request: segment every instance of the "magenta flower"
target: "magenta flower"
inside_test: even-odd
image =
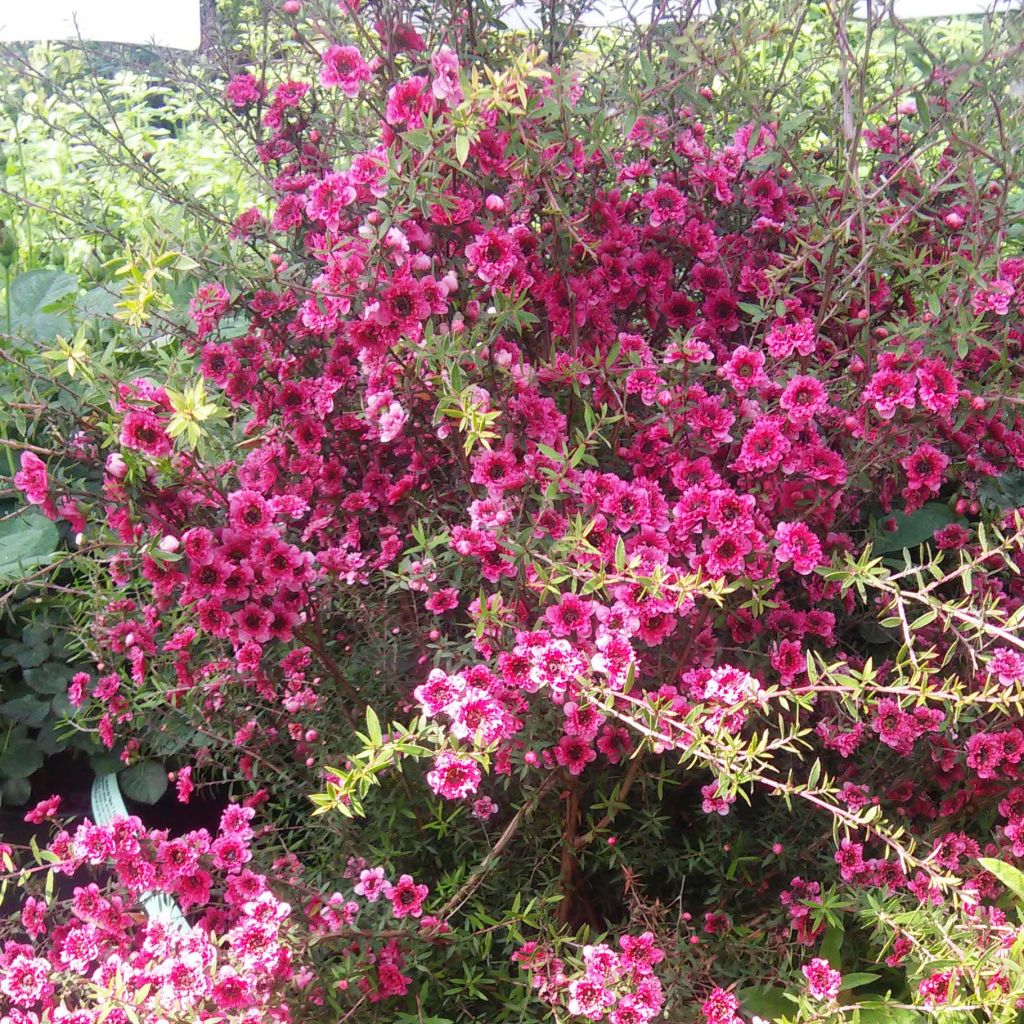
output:
[[[335,46],[328,47],[322,57],[323,65],[320,75],[320,83],[328,87],[337,87],[350,98],[356,98],[363,84],[372,80],[372,71],[357,48],[353,46]]]
[[[421,884],[416,884],[411,876],[403,873],[396,884],[387,884],[383,892],[391,902],[393,916],[400,919],[409,916],[419,918],[422,914],[423,903],[429,892],[428,886]]]
[[[840,972],[832,968],[824,958],[815,958],[802,967],[802,972],[807,980],[809,994],[816,999],[830,1001],[835,999],[838,994],[842,980]]]
[[[473,759],[461,758],[449,751],[442,751],[435,758],[433,768],[426,774],[427,781],[433,791],[446,799],[456,800],[476,792],[479,787],[482,775],[479,765]]]
[[[20,458],[21,469],[13,475],[13,483],[22,492],[29,503],[40,507],[46,516],[54,520],[58,515],[49,496],[49,484],[46,464],[35,454],[29,451],[22,451]]]

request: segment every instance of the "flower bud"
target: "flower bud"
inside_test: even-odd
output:
[[[111,453],[106,460],[106,472],[115,479],[119,480],[123,480],[127,474],[127,466],[122,457],[119,453]]]

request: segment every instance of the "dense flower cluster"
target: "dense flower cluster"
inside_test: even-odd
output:
[[[935,546],[984,556],[979,524],[987,483],[1024,467],[1024,417],[997,392],[1021,385],[1024,260],[977,250],[962,217],[972,188],[948,155],[937,160],[945,185],[923,202],[908,109],[865,135],[880,186],[871,230],[903,232],[905,264],[861,271],[861,288],[835,285],[861,258],[829,238],[829,270],[817,219],[846,200],[838,186],[813,196],[783,160],[779,125],[753,122],[718,140],[692,108],[640,119],[610,148],[551,133],[551,106],[571,117],[576,85],[553,71],[524,80],[517,106],[474,95],[451,50],[420,56],[415,31],[401,43],[416,72],[388,84],[375,139],[344,159],[330,148],[320,92],[309,81],[264,82],[244,73],[226,86],[230,105],[263,118],[257,152],[273,186],[269,218],[245,215],[234,235],[277,247],[274,278],[237,293],[214,281],[195,292],[188,345],[207,384],[233,412],[246,440],[219,463],[174,443],[170,394],[145,379],[123,384],[114,400],[119,450],[108,457],[103,488],[106,525],[121,546],[108,567],[117,584],[143,580],[94,619],[97,671],[73,682],[72,702],[92,710],[103,741],[133,754],[147,706],[134,696],[163,678],[170,702],[196,716],[241,778],[257,779],[266,750],[314,768],[340,753],[319,727],[371,702],[348,678],[345,657],[358,630],[400,632],[413,655],[374,698],[428,723],[435,745],[421,774],[424,791],[463,805],[483,822],[555,773],[570,789],[633,757],[699,751],[718,778],[701,777],[697,805],[708,815],[729,817],[737,801],[712,750],[737,748],[805,706],[807,739],[837,772],[841,813],[883,803],[938,843],[938,865],[961,876],[968,899],[999,944],[1007,931],[994,880],[970,862],[984,850],[1024,856],[1024,731],[985,713],[954,725],[949,704],[920,696],[888,661],[872,663],[851,639],[861,621],[855,591],[821,571],[916,514],[939,508]],[[584,947],[578,973],[540,942],[516,953],[541,999],[583,1019],[640,1024],[662,1011],[661,947],[647,934]],[[181,984],[155,977],[151,996],[263,1010],[288,969],[260,959],[289,916],[262,888],[217,917],[236,959],[215,968],[203,940],[159,934],[154,950],[195,940],[199,967]],[[849,885],[939,905],[945,898],[931,874],[902,861],[874,835],[845,834],[831,876]],[[1013,631],[967,666],[936,617],[914,624],[920,642],[973,692],[991,681],[1016,694],[1024,682],[1024,654]],[[187,908],[206,906],[214,868],[242,879],[246,842],[230,830],[215,841],[168,840],[188,864],[169,887]],[[138,896],[175,868],[121,850],[102,829],[65,838],[67,855],[99,865],[113,857],[122,883]],[[428,888],[409,875],[358,863],[354,893],[402,918],[421,919]],[[811,947],[824,930],[816,913],[827,878],[778,878],[780,931]],[[323,52],[318,84],[357,103],[382,69],[353,45],[331,44]],[[1005,616],[1024,606],[1021,543],[972,583]],[[808,662],[818,656],[866,672],[882,692],[855,703],[813,686]],[[352,954],[376,973],[360,985],[374,999],[407,992],[402,942]],[[29,1007],[53,998],[39,959],[12,946],[7,969]],[[978,264],[973,278],[949,278],[937,312],[915,293],[908,267],[961,267]],[[803,967],[810,996],[833,1001],[842,977],[821,957]],[[17,482],[31,501],[50,507],[44,465],[27,456]],[[732,1024],[740,1003],[724,989],[706,989],[705,1019]],[[106,948],[91,933],[80,954],[62,938],[54,955],[89,964]],[[935,975],[920,997],[938,1004],[955,978]],[[999,826],[970,836],[959,824],[999,812]],[[244,913],[259,918],[252,969]],[[949,337],[953,319],[971,328],[966,348]],[[1013,534],[1012,506],[989,517]],[[881,612],[907,619],[895,598]]]
[[[624,935],[619,938],[619,951],[606,944],[587,945],[582,949],[583,971],[578,975],[567,971],[565,963],[548,949],[533,942],[524,945],[512,957],[520,966],[531,973],[532,983],[542,999],[554,1006],[562,1007],[573,1016],[591,1020],[607,1019],[613,1024],[644,1024],[657,1016],[664,1005],[663,989],[653,970],[666,956],[649,931],[637,936]]]
[[[234,804],[225,811],[216,837],[202,829],[171,839],[166,832],[146,829],[136,817],[120,817],[103,826],[84,821],[72,831],[59,831],[48,848],[46,866],[77,881],[83,870],[99,873],[104,882],[75,885],[69,906],[30,896],[22,903],[21,924],[30,942],[8,939],[0,952],[0,1007],[9,1021],[27,1024],[40,1018],[72,1024],[92,1024],[99,1021],[159,1020],[174,1015],[246,1021],[290,1019],[288,995],[310,987],[311,977],[294,960],[293,910],[275,895],[266,877],[249,869],[253,809]],[[194,922],[139,913],[156,892],[168,895],[194,918]],[[5,864],[13,868],[11,847],[4,846]]]

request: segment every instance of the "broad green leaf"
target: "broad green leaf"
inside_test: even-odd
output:
[[[747,1016],[757,1016],[771,1020],[792,1014],[795,1006],[787,996],[784,989],[772,986],[764,985],[762,986],[750,986],[737,990],[736,995],[740,1001],[742,1009]]]
[[[1006,862],[993,858],[979,858],[979,861],[985,869],[991,873],[1020,899],[1024,901],[1024,872]]]
[[[120,772],[118,776],[118,782],[125,796],[139,803],[154,804],[162,797],[168,786],[167,773],[159,762],[148,760],[138,763]]]
[[[841,953],[844,937],[844,929],[831,925],[826,928],[819,952],[820,956],[828,961],[834,969],[840,969],[841,963]]]
[[[59,662],[50,661],[39,666],[27,669],[23,673],[23,678],[26,684],[37,693],[52,696],[66,693],[69,684],[74,673],[74,669],[70,666]]]
[[[979,498],[983,505],[996,507],[1002,509],[1014,509],[1024,506],[1024,470],[1012,469],[996,477],[987,477],[982,480],[978,489]]]
[[[0,579],[17,579],[27,571],[51,561],[56,548],[58,537],[55,525],[40,513],[30,512],[17,518],[0,522]]]
[[[956,522],[963,522],[942,502],[930,502],[909,516],[899,510],[884,518],[883,520],[894,519],[897,529],[893,532],[878,530],[872,541],[874,551],[879,554],[897,551],[906,548],[913,548],[931,539],[936,530]]]
[[[33,270],[15,277],[10,286],[11,331],[28,339],[51,341],[59,334],[71,334],[70,321],[63,315],[51,310],[63,298],[78,290],[78,281],[74,276],[58,270]]]
[[[4,780],[0,786],[0,804],[7,806],[21,806],[28,802],[31,794],[31,785],[26,778],[9,778]]]
[[[840,987],[840,991],[848,991],[875,981],[881,976],[879,974],[866,972],[860,973],[854,972],[844,976]]]
[[[7,719],[35,728],[42,724],[50,710],[49,702],[41,700],[34,695],[28,694],[0,704],[0,716]]]
[[[918,1024],[926,1018],[920,1013],[907,1007],[878,1002],[867,1002],[862,1000],[860,1003],[859,1018],[862,1024]]]
[[[13,657],[22,669],[31,669],[43,664],[49,656],[49,648],[47,644],[43,643],[32,645],[21,643],[14,643],[4,648],[4,654],[9,657]]]
[[[0,756],[0,777],[11,779],[21,779],[29,777],[42,765],[43,757],[42,753],[34,742],[26,737],[14,735],[9,741]]]

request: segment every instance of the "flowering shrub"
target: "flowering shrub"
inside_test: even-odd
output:
[[[993,150],[964,140],[960,120],[982,104],[973,74],[934,65],[869,106],[870,36],[860,58],[837,20],[842,118],[830,154],[803,120],[760,108],[732,124],[700,63],[661,89],[625,80],[631,110],[598,106],[603,82],[529,49],[489,64],[473,57],[467,25],[430,47],[416,27],[345,11],[294,22],[313,64],[274,75],[255,65],[224,83],[224,104],[267,175],[267,203],[234,220],[238,264],[196,287],[179,341],[184,380],[132,373],[91,383],[105,417],[83,424],[77,459],[104,469],[73,513],[99,553],[81,569],[94,583],[82,633],[91,658],[68,689],[76,720],[128,764],[166,758],[181,802],[223,777],[268,818],[266,852],[281,855],[273,884],[306,893],[301,921],[260,883],[242,899],[227,881],[210,911],[215,870],[240,879],[251,837],[148,838],[128,868],[98,830],[102,856],[83,853],[94,826],[50,849],[113,867],[133,899],[157,886],[182,901],[191,939],[146,926],[140,949],[192,967],[185,982],[152,981],[145,1013],[281,1014],[291,998],[351,1016],[403,996],[412,1020],[479,1019],[494,1007],[521,1019],[710,1020],[866,1014],[887,1020],[944,1006],[999,1016],[1024,995],[1008,892],[1024,899],[1021,697],[1024,425],[1020,412],[1024,257],[1005,226],[1019,153],[1004,143],[1021,110],[997,94],[1007,63],[988,75]],[[46,515],[70,516],[65,475],[27,451],[16,484]],[[12,945],[25,986],[25,1010],[59,1003],[37,951]],[[278,967],[251,969],[241,934],[255,925]],[[120,956],[145,984],[155,969],[125,938]],[[181,847],[191,869],[164,877],[154,866]]]

